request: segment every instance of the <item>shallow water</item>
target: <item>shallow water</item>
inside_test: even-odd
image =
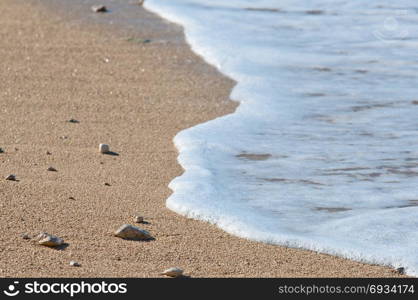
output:
[[[320,251],[362,261],[406,268],[407,274],[418,275],[418,133],[418,89],[417,84],[418,58],[416,53],[418,28],[417,15],[418,7],[414,1],[301,1],[265,1],[146,0],[145,7],[172,21],[184,26],[187,39],[195,51],[225,74],[238,82],[230,97],[241,103],[235,113],[180,132],[174,140],[180,152],[179,161],[186,171],[183,175],[172,181],[170,187],[174,192],[167,202],[169,208],[186,216],[209,221],[233,234],[259,241]]]

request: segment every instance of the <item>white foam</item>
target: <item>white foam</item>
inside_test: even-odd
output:
[[[259,241],[320,251],[362,261],[406,268],[408,274],[418,276],[418,147],[417,121],[418,105],[413,104],[418,94],[416,76],[418,67],[416,53],[418,26],[413,0],[402,1],[402,5],[391,1],[292,1],[148,0],[144,6],[165,18],[184,26],[187,40],[194,51],[237,82],[230,98],[241,102],[236,112],[180,132],[174,142],[180,153],[178,160],[185,170],[184,174],[169,183],[173,193],[167,201],[167,207],[186,216],[208,221],[235,235]]]

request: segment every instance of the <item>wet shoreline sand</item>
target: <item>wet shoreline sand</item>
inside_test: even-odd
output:
[[[0,154],[0,196],[1,202],[0,277],[159,277],[162,270],[175,266],[181,267],[190,277],[395,277],[400,275],[390,268],[364,264],[323,254],[254,242],[232,236],[207,223],[187,219],[172,212],[165,207],[165,201],[171,192],[166,185],[183,171],[176,161],[177,153],[172,142],[174,135],[180,130],[234,111],[236,104],[229,100],[229,93],[234,84],[190,51],[182,35],[181,28],[163,21],[139,7],[135,7],[138,15],[152,25],[129,31],[97,22],[86,24],[47,9],[37,0],[3,0],[0,4],[3,14],[0,32],[2,39],[0,50],[3,59],[0,80],[2,86],[0,98],[3,128],[0,145],[5,152]],[[134,215],[142,215],[147,223],[136,225],[149,231],[155,239],[147,242],[127,241],[112,236],[112,232],[124,224],[134,224]],[[31,237],[43,231],[63,237],[68,246],[62,250],[48,249],[21,237],[25,233]],[[103,155],[98,152],[98,143],[108,143],[117,156]],[[16,174],[17,182],[2,179],[9,174]],[[81,267],[69,266],[71,260],[79,262]],[[46,171],[52,165],[58,172]],[[80,123],[68,122],[72,117]]]

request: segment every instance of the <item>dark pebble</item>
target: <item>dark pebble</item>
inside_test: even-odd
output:
[[[100,13],[98,12],[102,13],[106,12],[109,10],[105,7],[107,6],[101,5],[94,5],[96,6],[92,6],[91,8],[93,12]]]
[[[12,174],[9,175],[4,179],[12,181],[16,181],[16,176]]]

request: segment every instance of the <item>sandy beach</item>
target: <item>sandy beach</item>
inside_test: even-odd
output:
[[[72,22],[71,18],[49,9],[34,0],[2,0],[0,4],[2,13],[0,50],[2,61],[0,73],[0,119],[2,126],[0,146],[5,152],[0,154],[0,221],[2,233],[0,237],[0,277],[159,277],[162,270],[175,266],[181,267],[190,277],[397,277],[402,275],[387,267],[365,264],[323,254],[254,242],[232,236],[210,224],[185,218],[165,208],[165,201],[171,192],[167,183],[183,172],[176,160],[177,152],[171,139],[181,130],[234,111],[236,104],[228,99],[234,83],[194,54],[185,43],[181,28],[160,19],[137,5],[132,6],[133,11],[148,24],[138,32],[94,22]],[[116,238],[111,234],[123,224],[137,225],[149,231],[155,239],[147,242],[129,241]],[[22,233],[34,238],[41,230],[62,237],[68,245],[60,250],[39,246],[30,239],[22,239]],[[117,155],[103,155],[98,152],[99,143],[107,143]],[[144,216],[145,224],[135,224],[134,215]],[[86,17],[99,18],[85,6]],[[3,180],[8,174],[15,174],[17,181]],[[77,261],[82,267],[70,267],[69,261]],[[58,171],[47,171],[51,166]],[[72,118],[79,122],[68,122]]]

